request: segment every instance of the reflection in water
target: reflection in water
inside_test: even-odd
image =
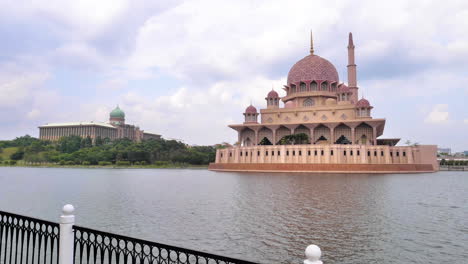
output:
[[[199,170],[107,169],[78,169],[0,168],[0,209],[56,221],[61,207],[65,203],[75,204],[78,224],[107,231],[184,247],[266,263],[302,263],[305,246],[313,243],[322,247],[324,263],[405,263],[414,262],[435,263],[440,262],[461,263],[468,258],[466,247],[468,243],[468,211],[467,202],[468,174],[461,172],[448,172],[432,174],[397,175],[344,175],[245,173],[221,173]]]

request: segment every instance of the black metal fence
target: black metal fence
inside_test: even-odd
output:
[[[75,240],[75,264],[172,264],[247,264],[255,264],[252,262],[230,258],[192,250],[157,243],[123,236],[104,232],[78,226],[74,226]]]
[[[251,262],[207,253],[143,240],[100,231],[74,225],[74,264],[256,264]],[[0,211],[0,264],[59,264],[59,244],[60,228],[59,224],[51,222]]]
[[[59,224],[51,222],[0,211],[0,264],[58,264],[59,229]]]

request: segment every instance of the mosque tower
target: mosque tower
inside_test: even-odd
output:
[[[355,61],[355,57],[354,52],[355,46],[354,46],[352,33],[350,31],[349,35],[348,46],[348,63],[347,68],[348,82],[348,86],[351,93],[351,103],[357,103],[358,101],[358,97],[357,76],[357,71]]]

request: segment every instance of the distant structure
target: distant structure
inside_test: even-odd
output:
[[[436,155],[437,146],[433,145],[403,146],[405,147],[394,146],[399,142],[400,138],[377,138],[383,134],[386,120],[382,118],[372,118],[373,107],[368,100],[358,95],[357,70],[355,59],[353,36],[349,32],[348,47],[347,84],[340,82],[337,70],[331,62],[315,54],[311,35],[310,54],[293,65],[288,74],[287,83],[283,89],[287,95],[281,97],[273,88],[266,96],[266,108],[259,111],[251,104],[244,110],[244,123],[229,125],[238,133],[238,147],[218,149],[215,163],[210,164],[211,170],[240,171],[312,171],[347,172],[417,172],[438,170]],[[284,102],[284,107],[280,107],[280,101]]]
[[[451,155],[451,148],[438,148],[437,151],[438,154],[445,153],[447,155]]]
[[[99,137],[103,139],[107,138],[111,140],[123,138],[127,138],[133,141],[138,142],[149,139],[157,139],[161,137],[160,135],[151,133],[145,132],[135,125],[130,125],[125,123],[125,114],[118,106],[110,112],[109,123],[95,122],[82,122],[60,123],[52,123],[43,125],[39,127],[39,139],[55,141],[58,140],[62,137],[76,135],[84,138],[89,137],[94,141]]]

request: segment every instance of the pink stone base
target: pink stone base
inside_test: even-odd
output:
[[[258,164],[234,163],[210,163],[208,169],[214,171],[226,171],[249,172],[306,172],[329,173],[424,173],[437,171],[432,164],[303,164],[281,163]]]

